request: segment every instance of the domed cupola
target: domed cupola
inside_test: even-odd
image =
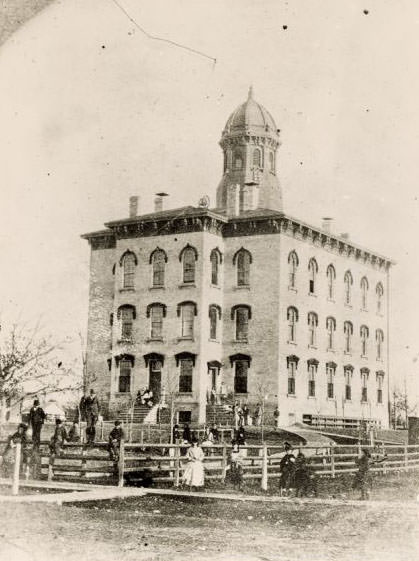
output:
[[[276,169],[276,152],[280,144],[279,131],[270,113],[261,105],[254,100],[252,87],[250,88],[248,98],[245,103],[241,104],[230,116],[223,131],[220,143],[224,154],[224,170],[223,177],[217,189],[217,208],[226,209],[229,189],[238,189],[240,198],[240,211],[253,210],[260,208],[282,211],[282,195]]]

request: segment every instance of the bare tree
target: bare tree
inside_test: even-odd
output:
[[[72,368],[64,367],[61,354],[64,343],[57,343],[49,336],[45,336],[38,321],[35,325],[31,326],[27,324],[13,324],[9,327],[2,326],[0,345],[0,419],[4,421],[6,410],[18,406],[25,398],[41,394],[48,395],[60,392],[76,390],[77,386],[77,378]]]
[[[405,384],[404,390],[403,391],[398,388],[394,388],[392,395],[391,412],[391,424],[394,428],[401,424],[407,429],[408,423],[408,416],[416,413],[418,407],[417,403],[413,404],[409,403],[409,399]]]

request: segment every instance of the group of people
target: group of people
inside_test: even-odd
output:
[[[246,402],[242,406],[239,401],[236,400],[232,406],[231,410],[232,410],[234,426],[236,429],[241,426],[247,426],[252,425],[257,426],[261,426],[263,421],[264,411],[261,403],[257,403],[252,412]],[[279,410],[277,406],[273,413],[275,424],[277,424],[279,416]]]
[[[80,420],[86,422],[86,441],[88,445],[92,445],[94,443],[96,434],[96,426],[99,416],[100,409],[99,404],[99,400],[94,390],[92,388],[89,394],[82,396],[79,406],[80,416]]]
[[[154,398],[153,391],[149,388],[142,388],[144,389],[138,391],[137,395],[136,402],[142,405],[145,405],[151,408],[154,404]]]

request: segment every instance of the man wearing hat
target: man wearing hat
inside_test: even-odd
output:
[[[45,420],[46,416],[44,410],[40,407],[39,400],[35,399],[33,403],[33,407],[30,409],[29,418],[29,423],[32,429],[32,440],[34,448],[39,448],[41,440],[41,430]]]
[[[87,442],[89,444],[93,444],[95,439],[96,430],[95,427],[98,419],[99,413],[99,405],[98,398],[93,389],[91,389],[90,394],[85,400],[85,410],[87,426],[86,430]]]

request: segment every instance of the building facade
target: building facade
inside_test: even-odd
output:
[[[388,426],[389,352],[389,287],[390,259],[352,243],[347,237],[334,234],[327,219],[321,227],[311,226],[284,213],[276,163],[280,134],[271,115],[255,101],[250,90],[248,99],[229,117],[220,142],[224,159],[223,176],[217,190],[217,206],[211,210],[204,199],[199,206],[163,210],[163,196],[157,195],[155,213],[140,215],[135,196],[130,201],[130,217],[108,223],[105,230],[84,235],[91,247],[87,364],[88,372],[95,377],[96,391],[114,412],[130,402],[141,388],[150,387],[159,401],[174,400],[179,421],[205,422],[208,402],[247,402],[251,407],[262,402],[268,412],[278,407],[280,427],[301,421],[314,425],[327,418],[355,427],[361,420],[370,420],[383,427]]]

